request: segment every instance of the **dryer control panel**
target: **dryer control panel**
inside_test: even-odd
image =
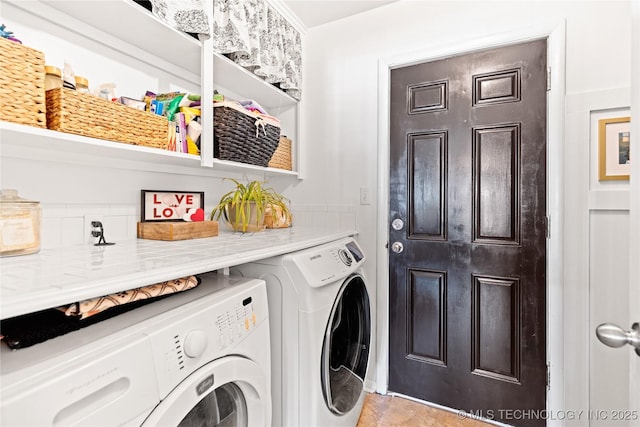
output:
[[[312,287],[321,287],[341,280],[358,269],[364,262],[365,258],[361,249],[353,239],[345,239],[316,247],[308,250],[302,251],[290,256],[290,259],[304,277],[306,282]]]

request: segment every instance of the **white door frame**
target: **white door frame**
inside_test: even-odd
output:
[[[547,24],[542,24],[523,30],[489,36],[460,43],[440,44],[431,46],[419,51],[378,59],[378,164],[377,249],[376,253],[377,269],[377,346],[376,391],[385,395],[388,389],[389,323],[389,272],[387,242],[389,227],[388,209],[389,205],[389,103],[390,73],[392,69],[485,49],[493,48],[540,39],[547,39],[548,65],[551,69],[551,87],[547,99],[547,208],[551,221],[551,237],[547,241],[547,359],[550,363],[551,385],[547,395],[547,409],[556,411],[564,408],[564,387],[563,370],[564,364],[563,327],[563,253],[564,243],[563,204],[564,132],[565,70],[565,25],[564,21]],[[554,421],[549,421],[548,426],[554,425]]]
[[[640,38],[640,0],[634,0],[631,5],[632,9],[631,75],[632,77],[631,86],[631,132],[637,136],[631,147],[636,153],[640,152],[640,138],[637,137],[640,133],[640,76]],[[636,262],[640,257],[640,238],[632,239],[629,250],[630,262],[629,281],[629,303],[630,313],[640,315],[638,311],[640,304],[640,264]],[[630,183],[630,232],[632,236],[640,236],[640,161],[634,161],[631,165],[632,169]],[[629,369],[631,389],[629,391],[630,400],[628,409],[640,411],[640,364],[632,356]],[[640,321],[639,318],[633,321]]]

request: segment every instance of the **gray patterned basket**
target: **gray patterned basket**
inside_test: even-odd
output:
[[[280,128],[271,121],[266,120],[248,111],[243,111],[242,107],[237,107],[230,103],[224,102],[214,104],[214,157],[220,159],[267,167],[270,160],[278,145],[280,137]]]

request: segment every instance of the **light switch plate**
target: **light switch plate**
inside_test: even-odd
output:
[[[371,204],[370,197],[370,192],[369,187],[360,187],[360,205],[369,205]]]

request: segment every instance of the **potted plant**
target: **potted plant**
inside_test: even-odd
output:
[[[209,218],[219,220],[222,216],[228,224],[232,227],[234,231],[251,232],[263,230],[265,226],[265,213],[268,211],[279,211],[289,219],[291,214],[286,202],[286,198],[278,193],[273,189],[269,187],[265,187],[263,182],[257,181],[250,181],[246,185],[232,178],[225,178],[235,183],[235,188],[222,196],[217,206],[215,206]]]

